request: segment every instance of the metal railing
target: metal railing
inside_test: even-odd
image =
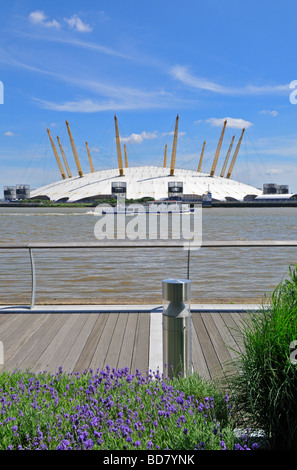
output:
[[[187,251],[187,279],[190,279],[190,259],[191,251],[197,251],[197,244],[191,244],[191,242],[165,240],[167,241],[152,241],[148,240],[142,241],[126,241],[118,240],[114,241],[81,242],[65,243],[0,243],[0,250],[28,250],[30,258],[31,270],[31,295],[30,310],[34,307],[35,303],[36,287],[36,276],[33,250],[70,249],[124,249],[128,248],[137,249],[168,249],[179,248]],[[198,249],[243,248],[264,248],[297,247],[297,240],[257,240],[245,241],[241,240],[235,241],[204,241]]]

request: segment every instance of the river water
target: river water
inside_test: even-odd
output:
[[[57,250],[36,250],[34,254],[36,269],[36,303],[139,303],[159,304],[161,300],[161,285],[164,278],[185,278],[187,274],[187,252],[182,249],[123,249],[81,250],[59,249]],[[238,248],[202,249],[191,252],[190,271],[190,278],[192,282],[192,301],[196,303],[205,302],[252,302],[261,300],[270,292],[288,275],[289,267],[297,265],[297,253],[295,248]],[[94,214],[94,208],[16,208],[0,207],[0,239],[2,243],[47,242],[95,242],[94,228],[98,218]],[[208,208],[202,210],[202,237],[204,241],[211,240],[296,240],[297,208]],[[28,250],[0,250],[1,267],[0,272],[0,304],[30,304],[31,282],[31,270]]]

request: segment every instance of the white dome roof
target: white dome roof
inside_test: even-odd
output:
[[[31,197],[45,196],[49,197],[51,201],[57,201],[61,199],[68,198],[68,202],[75,202],[87,198],[95,198],[96,196],[111,195],[111,182],[126,182],[126,197],[129,199],[139,199],[145,197],[151,197],[157,200],[168,197],[168,182],[183,182],[183,195],[201,195],[209,191],[212,193],[213,199],[223,201],[227,198],[233,198],[237,200],[242,200],[247,195],[261,195],[262,191],[252,186],[222,177],[216,176],[211,177],[205,173],[199,173],[192,170],[179,169],[175,169],[173,177],[169,175],[171,169],[152,166],[142,166],[136,167],[124,168],[124,176],[119,176],[119,169],[114,169],[102,170],[86,174],[81,177],[78,176],[55,182],[31,191]]]

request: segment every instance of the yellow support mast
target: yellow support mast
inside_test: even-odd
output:
[[[217,148],[214,159],[210,174],[211,177],[213,177],[215,172],[219,156],[221,148],[224,135],[227,122],[227,120],[225,120],[221,134]]]
[[[232,140],[229,147],[222,169],[220,176],[223,177],[224,177],[224,176],[228,162],[232,148],[235,136],[233,136]]]
[[[128,168],[128,162],[127,153],[126,144],[124,144],[125,158],[125,168]]]
[[[120,142],[120,140],[118,128],[117,119],[116,115],[114,116],[115,124],[116,143],[117,149],[117,154],[118,160],[119,174],[120,176],[124,176],[123,166],[121,149]]]
[[[66,123],[66,124],[68,132],[71,145],[74,157],[78,172],[79,176],[82,177],[83,175],[83,174],[78,156],[74,142],[72,136],[68,122],[67,120]]]
[[[66,176],[62,165],[57,151],[54,143],[49,130],[48,128],[47,130],[52,147],[57,163],[62,177],[62,179],[66,179]]]
[[[163,168],[166,168],[167,164],[167,144],[165,144],[164,159],[163,164]]]
[[[58,135],[57,138],[59,146],[62,156],[66,169],[68,177],[69,178],[73,177],[72,176],[67,160],[62,146]]]
[[[238,142],[236,149],[231,162],[227,175],[228,180],[229,179],[233,170],[234,165],[239,151],[243,135],[245,131],[245,127],[242,131],[241,135]]]
[[[174,176],[175,165],[176,157],[177,140],[178,134],[178,123],[179,117],[177,114],[176,121],[174,135],[173,145],[172,150],[171,162],[170,171],[170,176]]]
[[[201,154],[198,167],[197,172],[201,172],[201,170],[203,158],[205,147],[206,142],[204,141]]]
[[[94,169],[91,156],[88,144],[88,142],[86,142],[86,146],[89,160],[89,162],[92,174],[94,171]]]

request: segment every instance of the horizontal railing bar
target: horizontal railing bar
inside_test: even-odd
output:
[[[277,247],[275,246],[296,247],[297,245],[297,240],[259,240],[254,240],[250,241],[248,240],[244,241],[243,239],[238,241],[215,241],[203,242],[201,246],[203,248],[237,247]]]
[[[0,249],[51,249],[68,248],[72,249],[93,248],[178,248],[182,247],[187,248],[212,248],[235,247],[297,247],[297,240],[251,240],[204,241],[201,245],[197,242],[193,243],[186,241],[175,242],[168,240],[164,241],[153,241],[149,240],[139,241],[128,241],[115,240],[117,241],[87,242],[53,243],[0,243]]]

